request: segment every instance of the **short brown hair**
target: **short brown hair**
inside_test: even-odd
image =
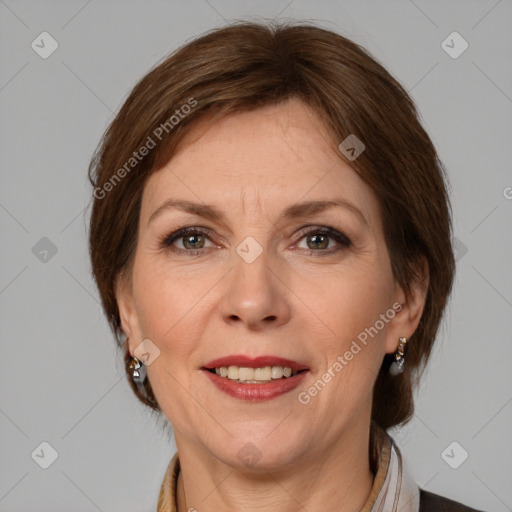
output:
[[[386,354],[374,387],[372,419],[384,428],[407,422],[413,414],[413,389],[430,354],[454,278],[455,264],[452,246],[451,209],[446,187],[446,174],[429,137],[421,125],[414,103],[403,88],[365,49],[343,36],[307,23],[269,23],[238,22],[209,32],[181,47],[143,77],[135,87],[106,131],[89,166],[89,178],[94,189],[89,238],[92,270],[110,326],[118,340],[123,335],[115,293],[115,279],[121,275],[130,275],[136,244],[142,193],[147,177],[169,161],[184,136],[198,120],[210,115],[217,117],[279,103],[293,97],[302,100],[321,117],[336,146],[350,134],[355,134],[367,147],[357,160],[349,161],[340,153],[378,197],[394,279],[407,291],[414,280],[420,278],[420,259],[428,261],[429,282],[425,305],[420,322],[408,345],[405,373],[393,378],[387,373],[392,356]],[[147,378],[145,394],[140,394],[129,377],[131,387],[142,402],[158,412],[159,408]],[[155,137],[156,127],[161,127],[158,144],[142,158],[134,160],[133,153]],[[170,119],[192,100],[197,103],[175,124]],[[124,361],[132,359],[127,349]]]

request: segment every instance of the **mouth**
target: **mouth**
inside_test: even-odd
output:
[[[256,401],[268,400],[287,392],[299,385],[309,369],[304,365],[292,360],[271,356],[264,356],[256,358],[249,358],[245,356],[238,356],[234,355],[212,361],[201,368],[217,388],[235,398]]]

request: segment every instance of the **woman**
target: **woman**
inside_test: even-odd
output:
[[[413,412],[413,385],[428,359],[452,285],[455,266],[452,249],[450,210],[443,167],[429,138],[419,122],[413,102],[399,84],[365,50],[338,34],[310,25],[269,25],[239,23],[208,33],[178,50],[139,81],[107,130],[89,168],[94,197],[89,240],[93,271],[112,330],[124,344],[129,381],[138,399],[172,423],[177,449],[162,482],[158,505],[159,512],[250,510],[381,511],[473,510],[461,504],[419,489],[408,473],[399,450],[385,429],[408,422]]]

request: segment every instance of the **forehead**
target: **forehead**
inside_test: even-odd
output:
[[[171,198],[176,198],[233,208],[237,205],[246,213],[257,213],[263,208],[276,208],[303,200],[348,199],[357,204],[369,219],[377,213],[377,201],[372,191],[340,156],[337,147],[317,113],[298,99],[291,99],[286,102],[246,112],[237,112],[214,122],[208,118],[201,119],[183,139],[177,151],[165,166],[151,175],[145,186],[141,217],[148,217],[157,204]]]

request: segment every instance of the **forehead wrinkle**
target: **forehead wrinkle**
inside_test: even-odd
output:
[[[243,216],[247,216],[251,211],[255,212],[262,211],[261,202],[261,197],[258,189],[252,189],[253,194],[244,189],[242,189],[240,196],[241,208]],[[254,206],[251,206],[250,204],[254,197]]]

